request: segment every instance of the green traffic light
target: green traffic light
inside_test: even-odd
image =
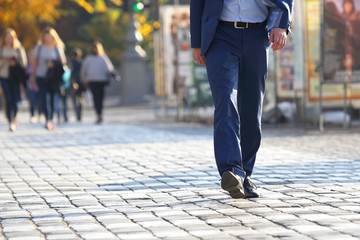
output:
[[[135,3],[133,6],[134,13],[135,12],[139,12],[143,10],[144,8],[144,4],[141,2],[137,2],[139,3]]]

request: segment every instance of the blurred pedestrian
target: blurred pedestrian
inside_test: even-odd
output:
[[[26,69],[27,75],[30,76],[27,81],[26,88],[26,94],[29,102],[30,120],[31,123],[35,123],[38,121],[35,115],[35,112],[38,111],[39,120],[43,113],[42,113],[39,100],[39,90],[37,85],[35,81],[31,81],[31,77],[33,69],[34,55],[34,51],[32,51],[28,53],[28,63],[29,63]]]
[[[27,65],[27,59],[25,51],[17,37],[16,31],[8,27],[3,33],[0,40],[0,79],[5,99],[6,116],[9,123],[9,130],[14,132],[17,128],[17,120],[18,104],[20,100],[20,84],[26,80],[25,68]]]
[[[71,75],[71,71],[70,69],[66,67],[66,71],[64,67],[64,73],[62,76],[62,83],[60,86],[60,90],[58,96],[59,98],[57,102],[59,104],[56,106],[56,110],[58,118],[58,122],[60,125],[61,121],[61,114],[63,117],[64,123],[68,122],[68,114],[67,112],[68,108],[67,103],[68,97],[70,93],[70,85],[71,85],[70,81]]]
[[[56,128],[53,122],[53,116],[55,108],[55,102],[58,97],[60,91],[60,87],[62,83],[63,66],[66,62],[65,53],[64,54],[65,45],[54,28],[46,27],[42,32],[34,51],[34,63],[31,81],[35,81],[39,89],[40,101],[41,107],[46,119],[45,128],[49,130],[55,130]]]
[[[74,107],[75,112],[77,121],[81,121],[82,119],[82,112],[84,97],[83,97],[85,89],[83,82],[82,82],[80,77],[80,73],[82,58],[82,53],[81,49],[77,48],[76,47],[73,51],[71,59],[71,63],[72,69],[71,75],[72,95]]]
[[[111,73],[115,70],[110,60],[105,53],[103,47],[101,43],[96,40],[92,45],[90,50],[90,54],[84,59],[82,64],[80,73],[81,79],[90,89],[92,93],[94,106],[96,113],[96,123],[98,124],[102,123],[103,119],[102,117],[105,88],[109,81]]]

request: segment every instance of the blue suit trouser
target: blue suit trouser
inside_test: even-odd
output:
[[[267,58],[269,43],[268,34],[264,24],[260,24],[247,29],[236,29],[232,26],[220,22],[217,28],[214,39],[205,56],[207,71],[215,107],[214,120],[214,147],[216,163],[220,175],[226,171],[231,171],[244,178],[252,174],[261,139],[261,121],[262,105],[265,88],[265,81],[267,73]]]

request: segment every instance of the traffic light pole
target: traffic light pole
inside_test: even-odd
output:
[[[135,1],[129,0],[126,2],[128,3],[127,7],[129,15],[128,32],[126,38],[128,46],[123,56],[121,70],[122,74],[121,95],[121,104],[125,105],[139,103],[146,101],[146,96],[150,94],[151,83],[151,79],[149,71],[146,66],[146,54],[139,44],[142,39],[141,34],[136,30],[137,22],[132,7]]]

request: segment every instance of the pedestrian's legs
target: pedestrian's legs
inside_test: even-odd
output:
[[[20,87],[19,83],[15,82],[11,82],[10,87],[11,85],[11,93],[13,102],[12,103],[12,122],[16,122],[14,123],[17,124],[16,121],[17,121],[16,119],[18,111],[18,105],[21,100],[20,93]]]
[[[99,84],[96,82],[90,82],[89,85],[90,88],[92,93],[93,98],[94,108],[96,112],[98,120],[100,117],[100,100],[100,93]]]
[[[65,122],[69,121],[68,120],[67,111],[67,94],[65,93],[63,94],[60,95],[60,96],[62,104],[63,109],[64,121]]]
[[[49,118],[49,112],[47,92],[48,94],[48,88],[44,81],[46,79],[39,77],[37,77],[37,85],[39,89],[39,108],[42,114],[43,113],[45,116],[46,122],[48,122]]]
[[[205,55],[207,71],[210,85],[215,104],[214,127],[214,142],[215,156],[220,176],[225,171],[231,171],[242,177],[250,176],[254,166],[256,154],[260,145],[261,135],[261,131],[260,126],[262,103],[265,86],[267,59],[268,37],[264,24],[259,25],[248,29],[237,29],[229,25],[219,24],[218,28],[211,46]]]
[[[3,91],[5,96],[6,106],[6,115],[9,122],[9,123],[13,123],[16,119],[17,114],[18,110],[18,105],[17,105],[20,100],[20,93],[19,84],[16,82],[11,81],[6,79],[1,79],[1,83]]]
[[[29,89],[26,90],[26,91],[29,103],[29,107],[30,115],[31,118],[35,116],[35,111],[36,101],[36,97],[35,92]]]
[[[44,111],[46,119],[46,121],[45,128],[49,130],[55,130],[56,128],[53,123],[52,120],[53,122],[54,106],[54,96],[55,92],[46,84],[44,82],[43,86],[45,91],[45,96],[42,96],[43,100],[41,100],[46,102],[42,104],[45,106]]]
[[[1,78],[0,80],[1,82],[1,86],[3,90],[4,98],[5,96],[5,101],[6,117],[9,123],[11,123],[12,119],[12,104],[13,100],[11,94],[11,88],[9,80]]]
[[[59,94],[54,91],[55,90],[50,90],[48,95],[49,97],[49,121],[53,121],[53,117],[54,113],[56,113],[59,120],[60,118],[59,100]]]
[[[81,121],[82,105],[82,92],[78,91],[74,93],[73,94],[72,98],[73,100],[73,104],[74,108],[77,121]]]
[[[15,131],[17,127],[17,120],[16,118],[18,110],[18,105],[17,105],[20,100],[20,90],[19,83],[5,79],[2,78],[1,81],[2,88],[5,96],[6,108],[6,116],[8,120],[9,124],[9,128],[11,131]]]
[[[208,51],[205,56],[208,75],[210,85],[215,106],[214,123],[214,144],[215,156],[218,169],[221,176],[226,171],[231,171],[244,178],[245,177],[245,173],[243,169],[241,158],[240,137],[240,122],[237,106],[237,90],[239,70],[240,59],[225,48],[221,46],[221,43],[216,42]]]
[[[92,92],[94,102],[94,106],[97,114],[97,123],[103,122],[102,121],[102,115],[103,103],[104,97],[105,83],[101,82],[90,82],[89,85]]]
[[[37,109],[39,117],[43,114],[44,114],[43,110],[41,106],[40,91],[36,91],[38,92],[35,92],[35,98],[36,100],[35,109]]]
[[[84,95],[82,91],[81,92],[77,92],[76,95],[76,112],[77,120],[81,122],[82,116],[83,100],[84,102],[83,95]]]
[[[99,113],[101,120],[102,118],[103,106],[104,102],[105,90],[105,83],[101,82],[100,81],[99,88],[99,104],[98,115]]]
[[[96,82],[89,82],[89,85],[92,95],[94,108],[97,114],[98,95],[98,91]]]
[[[244,37],[243,59],[239,73],[238,96],[238,105],[241,123],[240,124],[240,130],[243,168],[249,178],[251,176],[254,166],[257,152],[260,146],[261,138],[261,119],[263,99],[265,91],[265,82],[267,71],[267,59],[268,37],[267,32],[264,26],[259,26],[248,30]]]

